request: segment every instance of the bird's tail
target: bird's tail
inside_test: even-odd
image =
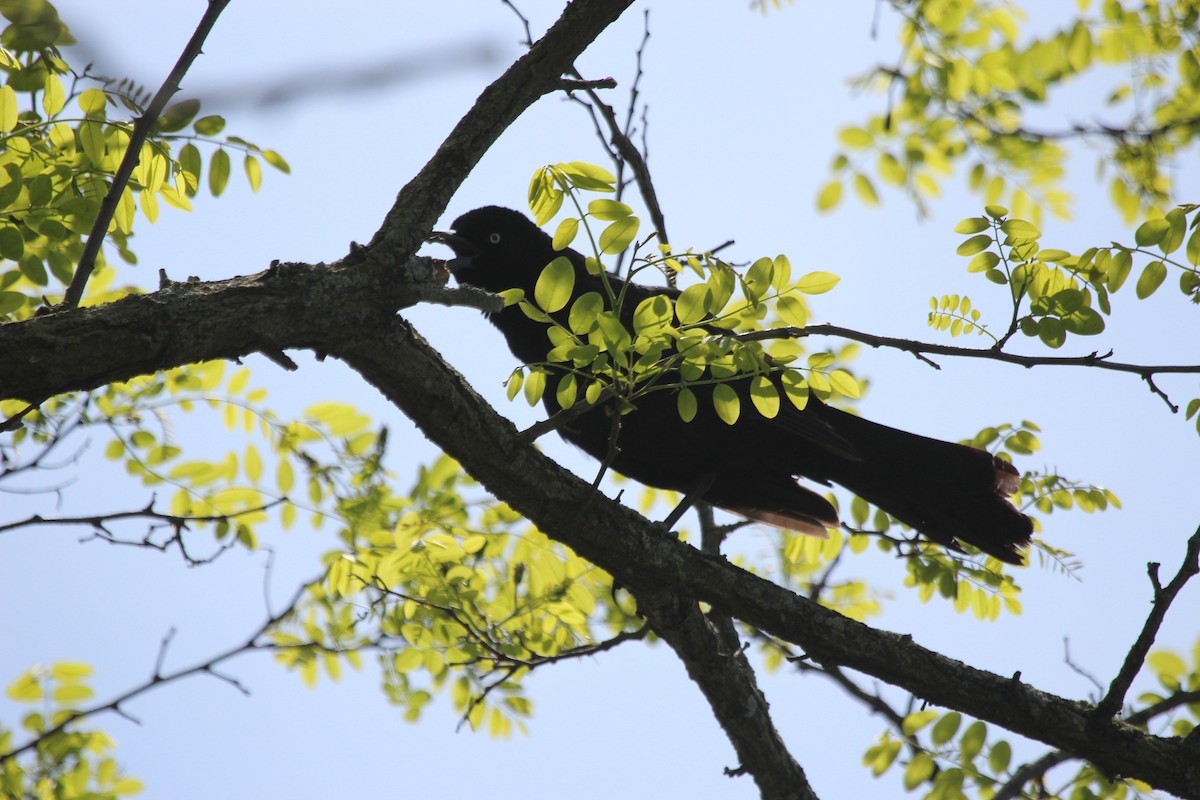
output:
[[[939,543],[953,547],[961,540],[1007,563],[1022,564],[1021,548],[1030,542],[1033,523],[1010,503],[1009,497],[1019,486],[1020,475],[1012,465],[980,449],[937,440],[881,425],[823,405],[813,409],[862,458],[838,460],[829,466],[828,479],[848,489]]]

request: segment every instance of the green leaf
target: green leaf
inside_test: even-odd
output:
[[[44,691],[42,686],[35,675],[30,672],[22,675],[15,681],[7,687],[6,693],[8,698],[16,702],[30,703],[39,702],[44,698]]]
[[[566,218],[559,223],[553,237],[552,246],[556,251],[560,251],[568,247],[576,237],[579,227],[579,220],[575,218]]]
[[[42,105],[47,118],[52,118],[61,112],[65,104],[65,91],[61,81],[55,73],[48,71],[45,77],[43,91]]]
[[[737,420],[740,414],[740,401],[735,391],[728,384],[717,384],[713,390],[713,405],[718,415],[727,425],[733,425]]]
[[[988,761],[989,767],[994,774],[999,775],[1006,773],[1010,764],[1012,753],[1011,746],[1005,741],[1001,740],[994,744],[989,752]]]
[[[1200,266],[1200,227],[1197,227],[1189,238],[1186,250],[1186,253],[1189,263]]]
[[[632,214],[632,208],[624,203],[610,199],[597,199],[590,202],[588,208],[588,213],[596,219],[607,221],[613,221],[625,218]]]
[[[637,217],[629,216],[617,220],[609,224],[601,233],[599,239],[599,246],[602,253],[615,255],[620,253],[626,249],[636,236],[640,223]]]
[[[987,731],[986,724],[978,720],[970,724],[960,739],[960,753],[965,761],[971,761],[981,752],[986,739]]]
[[[77,102],[81,110],[89,117],[103,119],[106,111],[107,98],[105,94],[102,90],[95,88],[90,88],[83,91],[80,95]]]
[[[1150,247],[1159,244],[1170,229],[1170,223],[1165,219],[1160,218],[1146,221],[1135,231],[1135,242],[1140,247]]]
[[[805,327],[807,323],[807,306],[801,299],[794,296],[787,295],[780,298],[776,304],[776,311],[784,323],[790,326],[801,328]]]
[[[983,217],[971,217],[959,221],[954,228],[954,232],[965,235],[975,234],[990,228],[991,224],[989,220]]]
[[[907,791],[911,791],[926,781],[934,774],[934,763],[932,758],[927,752],[921,751],[914,755],[904,771],[903,785]]]
[[[1037,323],[1037,333],[1040,339],[1048,346],[1052,348],[1056,348],[1060,347],[1064,344],[1066,336],[1065,327],[1061,319],[1054,317],[1043,317]]]
[[[844,370],[838,369],[828,374],[828,378],[833,389],[844,396],[852,398],[857,398],[861,397],[861,388],[859,384],[851,374]]]
[[[276,151],[269,149],[261,151],[262,157],[272,166],[285,174],[291,174],[290,164]]]
[[[751,381],[750,392],[752,402],[761,415],[768,419],[774,418],[778,413],[780,405],[780,400],[778,392],[775,386],[767,377],[759,375],[754,377]]]
[[[218,115],[209,115],[196,120],[193,125],[193,128],[198,135],[209,137],[218,135],[224,129],[226,122],[222,116]]]
[[[878,194],[873,184],[867,176],[863,173],[859,173],[854,176],[853,183],[853,187],[860,200],[870,207],[878,206],[880,201]]]
[[[209,177],[209,188],[214,197],[220,196],[227,186],[231,169],[231,162],[228,153],[223,149],[218,149],[213,154],[210,160]]]
[[[990,250],[986,250],[975,255],[969,263],[967,268],[969,273],[987,272],[1000,263],[1000,257],[994,252]]]
[[[956,248],[957,255],[962,256],[970,256],[987,250],[991,245],[993,241],[992,237],[987,234],[978,234],[967,239]]]
[[[671,324],[673,316],[673,307],[666,295],[657,295],[644,300],[638,304],[633,316],[633,325],[635,334],[653,333]]]
[[[261,188],[262,170],[260,161],[252,155],[246,154],[244,161],[244,167],[247,178],[252,191],[256,192]]]
[[[154,128],[161,133],[171,133],[179,131],[189,124],[200,110],[200,101],[196,99],[187,99],[174,104],[165,109],[156,121]]]
[[[559,165],[569,176],[576,180],[581,188],[586,188],[586,181],[606,187],[611,191],[616,182],[615,176],[603,167],[585,162],[575,161]]]
[[[0,314],[4,315],[13,313],[24,306],[27,299],[25,295],[21,293],[4,290],[0,292]]]
[[[1138,299],[1145,299],[1154,293],[1165,280],[1167,273],[1166,265],[1160,261],[1155,261],[1147,264],[1137,282],[1135,291]]]
[[[1014,239],[1035,239],[1041,237],[1041,231],[1035,226],[1027,221],[1013,218],[1007,220],[1001,224],[1001,230]]]
[[[1119,250],[1110,257],[1106,283],[1106,287],[1111,294],[1119,290],[1129,276],[1132,266],[1132,255],[1126,250]]]
[[[962,718],[960,712],[948,712],[932,727],[930,735],[933,744],[939,746],[944,744],[954,738],[960,726]]]
[[[809,395],[809,388],[803,374],[796,370],[788,369],[783,372],[780,377],[785,394],[797,409],[802,410],[806,407]]]
[[[1170,227],[1159,243],[1161,251],[1165,254],[1170,254],[1179,248],[1186,233],[1187,219],[1181,208],[1175,208],[1166,213],[1166,221]]]
[[[822,294],[832,290],[841,279],[836,275],[828,272],[817,271],[809,273],[799,279],[796,284],[796,288],[803,293],[811,295]]]
[[[99,165],[103,162],[106,150],[106,144],[102,124],[93,120],[85,120],[79,125],[78,134],[81,148],[93,165]]]
[[[839,142],[848,148],[860,149],[868,147],[872,144],[873,140],[872,135],[868,131],[861,128],[853,127],[845,127],[840,130],[837,136]]]
[[[565,408],[570,408],[575,402],[577,394],[577,383],[574,374],[568,374],[559,380],[556,389],[556,400],[560,407]]]
[[[1180,656],[1170,651],[1158,650],[1150,654],[1146,659],[1146,663],[1155,674],[1161,684],[1170,691],[1176,691],[1180,689],[1182,680],[1188,673],[1187,664]]]
[[[677,395],[677,407],[680,418],[685,422],[689,422],[694,419],[698,410],[698,403],[694,393],[689,389],[685,387],[680,390]]]
[[[684,289],[676,301],[676,313],[680,324],[686,325],[696,323],[710,312],[709,305],[712,299],[711,289],[705,284],[695,284]]]
[[[564,308],[571,298],[575,283],[575,272],[571,261],[565,256],[558,256],[543,269],[535,285],[534,297],[538,306],[547,313],[554,313]]]
[[[534,406],[541,399],[546,387],[546,371],[534,368],[530,370],[523,387],[525,397],[530,406]]]
[[[820,190],[817,201],[817,208],[821,211],[830,211],[838,205],[841,199],[843,191],[843,184],[839,181],[830,181]]]
[[[598,292],[592,291],[582,295],[573,303],[568,316],[568,328],[577,335],[586,335],[595,329],[597,317],[604,308],[604,302],[602,297]]]

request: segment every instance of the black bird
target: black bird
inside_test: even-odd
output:
[[[1019,474],[1010,464],[984,451],[886,427],[830,407],[811,395],[803,411],[784,399],[775,418],[767,419],[749,406],[749,379],[732,382],[745,410],[732,426],[716,416],[709,387],[693,386],[700,407],[691,422],[681,420],[673,391],[656,391],[637,398],[635,409],[620,418],[615,454],[612,447],[614,401],[603,402],[557,429],[562,437],[599,460],[611,459],[611,468],[648,486],[685,492],[685,502],[700,499],[744,517],[821,537],[839,523],[833,506],[820,495],[797,484],[796,477],[841,485],[933,540],[957,550],[959,539],[1007,563],[1022,564],[1020,549],[1031,540],[1032,522],[1013,507],[1007,498],[1018,486]],[[495,292],[518,288],[532,299],[538,276],[554,258],[565,255],[575,268],[574,298],[595,290],[605,297],[600,276],[587,273],[584,256],[571,249],[555,251],[551,237],[518,211],[486,206],[464,214],[454,222],[452,232],[436,232],[430,239],[451,246],[456,256],[449,266],[459,283]],[[545,323],[532,320],[514,304],[488,317],[504,335],[513,354],[524,363],[543,363],[551,347]],[[641,300],[658,295],[677,296],[675,290],[628,284],[612,274],[608,277],[616,294],[625,289],[626,322]],[[555,396],[553,364],[543,402],[550,415],[561,410]],[[554,315],[565,324],[571,302]]]

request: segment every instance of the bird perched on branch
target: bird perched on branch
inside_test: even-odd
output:
[[[961,540],[1007,563],[1022,564],[1020,548],[1030,542],[1031,521],[1014,508],[1008,498],[1019,485],[1019,474],[1010,464],[982,450],[893,429],[835,409],[811,396],[803,410],[785,401],[772,419],[748,410],[731,425],[719,418],[712,402],[713,384],[690,385],[698,400],[695,417],[685,423],[670,389],[641,394],[619,414],[618,399],[608,395],[558,428],[559,435],[622,474],[653,487],[684,492],[679,512],[698,499],[747,518],[819,537],[839,523],[834,507],[823,497],[797,483],[797,477],[841,485],[938,543],[955,548]],[[553,317],[565,327],[573,301],[595,291],[610,308],[613,298],[621,298],[621,319],[630,331],[633,311],[644,300],[660,295],[675,300],[680,294],[672,289],[647,287],[589,272],[583,255],[571,249],[554,250],[552,238],[519,211],[486,206],[459,216],[450,232],[436,232],[430,239],[450,246],[456,256],[449,266],[459,283],[498,293],[516,288],[532,299],[542,271],[555,259],[565,255],[574,273],[570,299]],[[515,304],[489,315],[516,357],[526,364],[542,364],[552,348],[546,319],[534,319]],[[551,415],[562,409],[551,382],[542,399]],[[750,378],[737,378],[728,384],[748,403]],[[551,379],[566,374],[567,365],[545,364]]]

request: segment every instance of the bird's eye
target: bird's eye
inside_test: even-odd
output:
[[[493,232],[489,236],[489,242],[494,245],[499,243],[501,240],[501,234]]]

